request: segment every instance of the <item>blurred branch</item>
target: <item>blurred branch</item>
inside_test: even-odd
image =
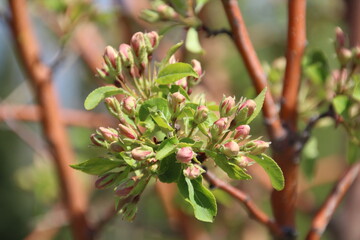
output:
[[[237,0],[222,0],[223,5],[226,12],[227,17],[231,26],[234,42],[238,50],[242,57],[247,70],[252,80],[254,86],[257,93],[259,93],[268,85],[265,73],[258,58],[248,34]],[[283,137],[285,133],[283,129],[278,115],[277,108],[270,91],[268,89],[266,96],[263,108],[263,112],[270,136],[272,140],[279,139]]]
[[[16,42],[20,60],[23,62],[24,68],[34,89],[39,105],[42,109],[41,121],[42,121],[44,132],[48,142],[48,146],[53,156],[58,173],[61,187],[61,195],[63,198],[71,224],[75,239],[92,239],[90,228],[88,225],[85,214],[87,207],[87,203],[86,196],[74,172],[68,165],[74,162],[74,156],[70,145],[68,139],[65,127],[60,117],[59,105],[56,97],[55,90],[52,84],[51,70],[41,62],[38,44],[33,31],[27,9],[27,1],[23,0],[8,0],[12,15],[11,25],[15,42]]]
[[[233,35],[231,31],[227,29],[224,28],[220,29],[215,29],[217,30],[211,29],[205,25],[202,25],[201,28],[203,30],[207,33],[207,37],[218,36],[216,35],[224,34],[228,35],[231,38],[233,38]]]
[[[248,212],[249,216],[265,226],[276,236],[282,236],[283,233],[281,227],[275,222],[268,217],[266,213],[265,213],[260,209],[256,205],[247,194],[238,189],[219,179],[214,175],[208,171],[202,176],[210,183],[210,187],[216,187],[224,191],[236,199],[241,202]]]
[[[359,174],[360,168],[360,162],[352,166],[337,183],[326,200],[322,206],[318,211],[313,219],[310,230],[307,236],[306,240],[316,240],[320,239],[337,207],[340,203],[346,193]]]
[[[114,119],[106,114],[95,113],[78,110],[65,109],[61,109],[60,113],[62,122],[66,125],[73,126],[82,127],[95,128],[101,126],[109,126],[114,125]],[[10,120],[27,121],[40,121],[42,113],[40,107],[35,105],[20,105],[0,104],[0,121]]]

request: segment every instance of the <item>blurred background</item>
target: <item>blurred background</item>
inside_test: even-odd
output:
[[[56,171],[48,150],[34,107],[37,103],[20,61],[9,23],[11,15],[7,1],[0,1],[0,184],[0,235],[3,239],[72,239],[71,232],[61,201]],[[141,0],[72,0],[27,1],[32,25],[41,49],[41,59],[53,69],[53,81],[62,109],[77,111],[66,112],[69,119],[84,111],[83,102],[88,93],[98,86],[100,82],[94,75],[95,68],[101,66],[103,50],[107,44],[117,48],[120,43],[128,42],[133,33],[139,31],[162,30],[165,24],[149,24],[139,19],[140,11],[149,7],[149,1]],[[271,239],[266,229],[248,217],[241,205],[222,192],[215,190],[219,211],[214,224],[206,224],[195,221],[175,198],[175,209],[182,212],[181,221],[187,221],[181,229],[174,223],[173,214],[163,207],[160,190],[153,185],[147,190],[139,205],[139,212],[134,222],[128,223],[116,216],[110,219],[97,235],[97,239],[168,239]],[[304,166],[313,170],[313,176],[302,174],[299,189],[298,212],[299,239],[303,239],[310,225],[311,217],[327,195],[334,183],[346,168],[344,132],[324,122],[323,127],[314,130],[319,157]],[[200,31],[200,41],[205,54],[195,54],[182,50],[180,58],[187,63],[193,58],[200,59],[206,72],[205,78],[194,92],[207,92],[209,99],[219,101],[223,94],[240,96],[253,97],[254,93],[242,61],[231,40],[225,34],[209,38],[205,32]],[[349,33],[353,44],[360,41],[360,23],[355,21],[360,12],[359,0],[307,1],[307,51],[320,50],[325,54],[330,67],[337,67],[333,47],[334,27],[339,26]],[[240,6],[255,48],[266,69],[271,67],[274,61],[280,62],[286,48],[287,8],[286,1],[274,0],[239,0]],[[360,196],[360,185],[358,180],[331,221],[323,239],[360,239],[357,216],[360,211],[357,200]],[[94,190],[93,184],[95,179],[76,171],[82,187],[89,196],[89,221],[97,222],[114,205],[112,190]],[[94,118],[86,118],[91,123],[69,125],[67,131],[78,163],[97,153],[90,146],[89,137],[97,124]],[[271,216],[269,197],[271,190],[267,177],[263,171],[255,166],[251,168],[255,180],[232,183],[248,193]],[[201,12],[201,19],[211,29],[230,28],[220,1],[210,0]],[[185,38],[185,30],[179,26],[167,32],[155,57],[160,60],[167,48]],[[266,135],[260,117],[252,126],[254,136]],[[38,233],[35,238],[30,235],[35,228]],[[105,109],[100,107],[95,110],[101,114]]]

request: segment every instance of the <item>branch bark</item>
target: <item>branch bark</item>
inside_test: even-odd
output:
[[[335,211],[337,207],[340,203],[346,193],[359,174],[360,168],[360,163],[357,163],[350,168],[338,182],[335,186],[326,200],[322,206],[318,211],[313,219],[310,230],[307,236],[306,240],[319,240]]]
[[[214,176],[211,172],[207,171],[203,176],[209,182],[210,186],[219,188],[224,191],[243,204],[244,207],[247,211],[250,216],[251,217],[268,228],[270,232],[271,232],[276,236],[282,236],[283,233],[281,228],[278,224],[268,217],[266,213],[265,213],[259,208],[257,206],[251,199],[247,194],[238,189],[219,179]]]
[[[59,107],[52,81],[51,70],[41,62],[38,44],[34,35],[27,10],[27,5],[25,0],[8,0],[12,15],[11,23],[14,39],[17,45],[20,59],[28,76],[30,82],[35,92],[39,105],[42,109],[41,121],[43,126],[44,133],[49,145],[50,152],[52,153],[56,166],[61,187],[61,193],[70,220],[73,233],[75,239],[93,239],[85,215],[87,204],[86,196],[74,172],[68,165],[74,162],[74,156],[70,146],[64,124],[61,120]]]

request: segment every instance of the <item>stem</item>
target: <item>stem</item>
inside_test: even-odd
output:
[[[187,137],[190,138],[197,126],[197,125],[194,124],[194,125],[191,129]]]

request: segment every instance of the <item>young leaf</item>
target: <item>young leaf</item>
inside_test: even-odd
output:
[[[195,179],[191,180],[184,177],[182,173],[178,180],[178,187],[181,194],[185,199],[185,200],[191,204],[194,210],[194,214],[197,219],[201,221],[208,222],[213,222],[213,218],[217,215],[217,209],[216,200],[214,196],[211,191],[210,191],[202,185],[202,178],[201,176]]]
[[[160,128],[166,132],[171,132],[175,130],[169,125],[169,124],[167,120],[164,115],[163,115],[161,111],[151,112],[151,116],[154,121]]]
[[[200,43],[198,33],[196,29],[194,28],[189,28],[187,33],[185,45],[186,49],[190,52],[195,53],[202,53],[203,51],[203,50]]]
[[[179,163],[177,162],[175,153],[170,154],[172,155],[167,156],[161,160],[159,169],[159,173],[158,177],[161,182],[169,183],[174,182],[178,179],[182,171],[181,163]]]
[[[161,61],[159,69],[160,70],[162,69],[168,64],[171,57],[183,44],[183,42],[180,42],[171,47],[169,51],[167,53],[164,59]]]
[[[265,154],[261,154],[260,156],[258,155],[249,155],[247,156],[255,161],[266,171],[270,178],[271,183],[274,188],[275,189],[279,191],[283,189],[284,187],[284,177],[282,171],[275,161],[270,157]]]
[[[156,82],[161,85],[164,85],[173,83],[182,78],[190,76],[197,77],[195,78],[199,77],[197,73],[193,70],[192,66],[186,63],[176,63],[168,65],[161,70],[160,71],[158,75],[158,79],[156,79]]]
[[[136,168],[138,165],[138,161],[137,161],[131,157],[126,154],[125,152],[121,152],[120,155],[124,161],[125,161],[127,165],[133,168]]]
[[[150,109],[154,109],[153,108],[162,112],[167,120],[169,120],[171,116],[168,106],[168,102],[165,99],[161,98],[151,98],[153,99],[146,100],[141,106],[139,110],[139,117],[140,121],[144,121],[151,115],[150,112],[151,112]]]
[[[336,113],[341,115],[346,109],[348,105],[349,101],[348,97],[344,95],[337,95],[333,100],[333,105],[335,109]]]
[[[129,93],[123,89],[112,86],[103,86],[105,87],[100,87],[94,90],[89,94],[85,100],[84,105],[85,109],[88,110],[94,109],[100,102],[106,98],[114,95],[121,94],[129,95]]]
[[[73,168],[89,174],[96,175],[101,175],[117,167],[121,167],[122,163],[118,161],[114,161],[106,158],[94,158],[78,164],[70,165]]]
[[[161,160],[166,157],[175,152],[178,143],[178,139],[176,137],[172,137],[172,138],[167,139],[162,142],[157,150],[156,154],[156,158],[157,160]]]
[[[253,113],[250,117],[246,122],[246,124],[250,124],[256,117],[261,111],[264,101],[266,94],[267,88],[266,86],[254,100],[256,103],[256,107]]]
[[[215,152],[207,150],[204,152],[209,156],[215,161],[216,165],[220,167],[223,171],[225,171],[230,178],[238,180],[247,180],[252,178],[250,175],[245,172],[245,170],[235,164],[230,162],[225,155]]]

